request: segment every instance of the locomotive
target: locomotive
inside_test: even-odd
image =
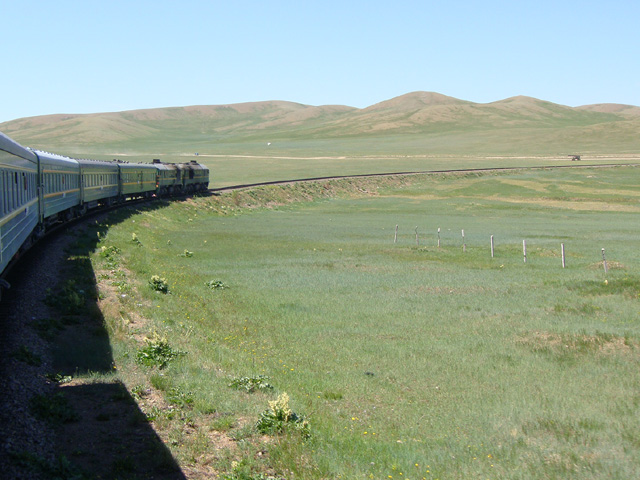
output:
[[[209,168],[195,161],[181,164],[162,163],[157,158],[150,164],[129,163],[116,160],[112,162],[72,158],[23,147],[0,131],[0,276],[12,260],[55,225],[86,214],[90,210],[101,207],[122,204],[133,199],[185,195],[207,190],[209,182]],[[7,286],[5,280],[0,280],[0,289]]]

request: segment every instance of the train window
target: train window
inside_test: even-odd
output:
[[[13,209],[13,205],[12,196],[13,198],[12,189],[12,184],[11,173],[7,171],[6,178],[6,196],[5,207],[7,211],[7,213],[10,213]]]
[[[10,193],[9,198],[10,202],[9,205],[10,211],[13,211],[15,207],[15,190],[14,186],[15,178],[15,172],[12,179],[10,183]]]
[[[7,199],[7,204],[8,212],[9,212],[13,211],[14,207],[13,180],[10,173],[8,174],[9,178],[7,180],[7,186],[8,190]]]
[[[0,179],[0,185],[2,185],[2,195],[0,195],[0,212],[2,212],[3,217],[6,213],[5,204],[5,195],[6,191],[5,184],[5,172],[2,172],[2,175]]]

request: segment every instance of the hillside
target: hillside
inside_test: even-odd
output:
[[[602,104],[573,108],[529,97],[519,96],[485,104],[470,102],[431,92],[413,92],[361,109],[345,106],[313,106],[283,101],[271,101],[226,105],[178,107],[80,115],[64,114],[25,118],[0,124],[0,130],[26,145],[73,154],[115,154],[125,152],[132,155],[153,153],[176,154],[191,152],[231,155],[257,154],[313,156],[317,155],[430,154],[525,154],[529,155],[562,154],[567,152],[628,154],[640,152],[640,108],[626,105]],[[266,143],[274,143],[269,152],[263,152]]]

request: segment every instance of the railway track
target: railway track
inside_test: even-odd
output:
[[[614,163],[610,164],[591,164],[569,165],[553,165],[518,167],[502,167],[459,169],[429,170],[389,172],[365,174],[341,175],[312,177],[308,177],[285,180],[279,180],[251,183],[234,185],[225,187],[211,188],[208,191],[212,193],[222,192],[263,186],[276,185],[281,185],[305,182],[338,180],[342,179],[382,177],[406,175],[442,174],[453,173],[482,173],[508,171],[529,170],[560,169],[602,168],[609,168],[629,166],[636,167],[640,166],[638,163]]]

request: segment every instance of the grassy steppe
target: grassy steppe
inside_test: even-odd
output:
[[[609,169],[553,170],[477,175],[427,175],[380,179],[347,180],[263,188],[201,198],[113,214],[93,260],[118,371],[115,375],[133,392],[184,469],[196,477],[227,471],[227,478],[257,478],[260,471],[288,478],[391,478],[395,479],[498,478],[635,478],[640,472],[640,252],[637,245],[640,208],[640,169],[627,167]],[[306,441],[294,433],[270,439],[259,435],[253,427],[260,413],[281,391],[290,394],[292,409],[310,420],[312,438]],[[163,369],[136,364],[136,354],[149,342],[166,342],[174,352],[184,352]],[[227,387],[233,377],[267,375],[274,391],[245,394]],[[147,285],[153,274],[167,279],[170,294],[156,293]],[[561,268],[560,243],[567,245],[567,268]],[[600,248],[606,248],[609,273],[604,275]],[[496,240],[496,258],[490,258],[489,235]],[[222,281],[229,288],[211,289],[206,282]],[[528,242],[527,264],[522,259],[522,239]],[[441,228],[441,248],[436,247],[436,229]],[[395,224],[399,225],[398,242],[393,244]],[[465,230],[466,252],[462,249],[461,229]]]
[[[609,105],[574,108],[527,97],[515,97],[486,104],[473,103],[430,92],[413,92],[361,109],[343,106],[310,106],[290,102],[274,101],[226,105],[179,107],[84,115],[64,114],[19,119],[0,124],[0,130],[25,145],[74,157],[145,162],[157,157],[166,162],[181,162],[197,159],[212,168],[212,187],[263,181],[326,176],[486,167],[511,167],[568,163],[568,155],[581,154],[585,163],[637,163],[640,149],[640,107]]]

